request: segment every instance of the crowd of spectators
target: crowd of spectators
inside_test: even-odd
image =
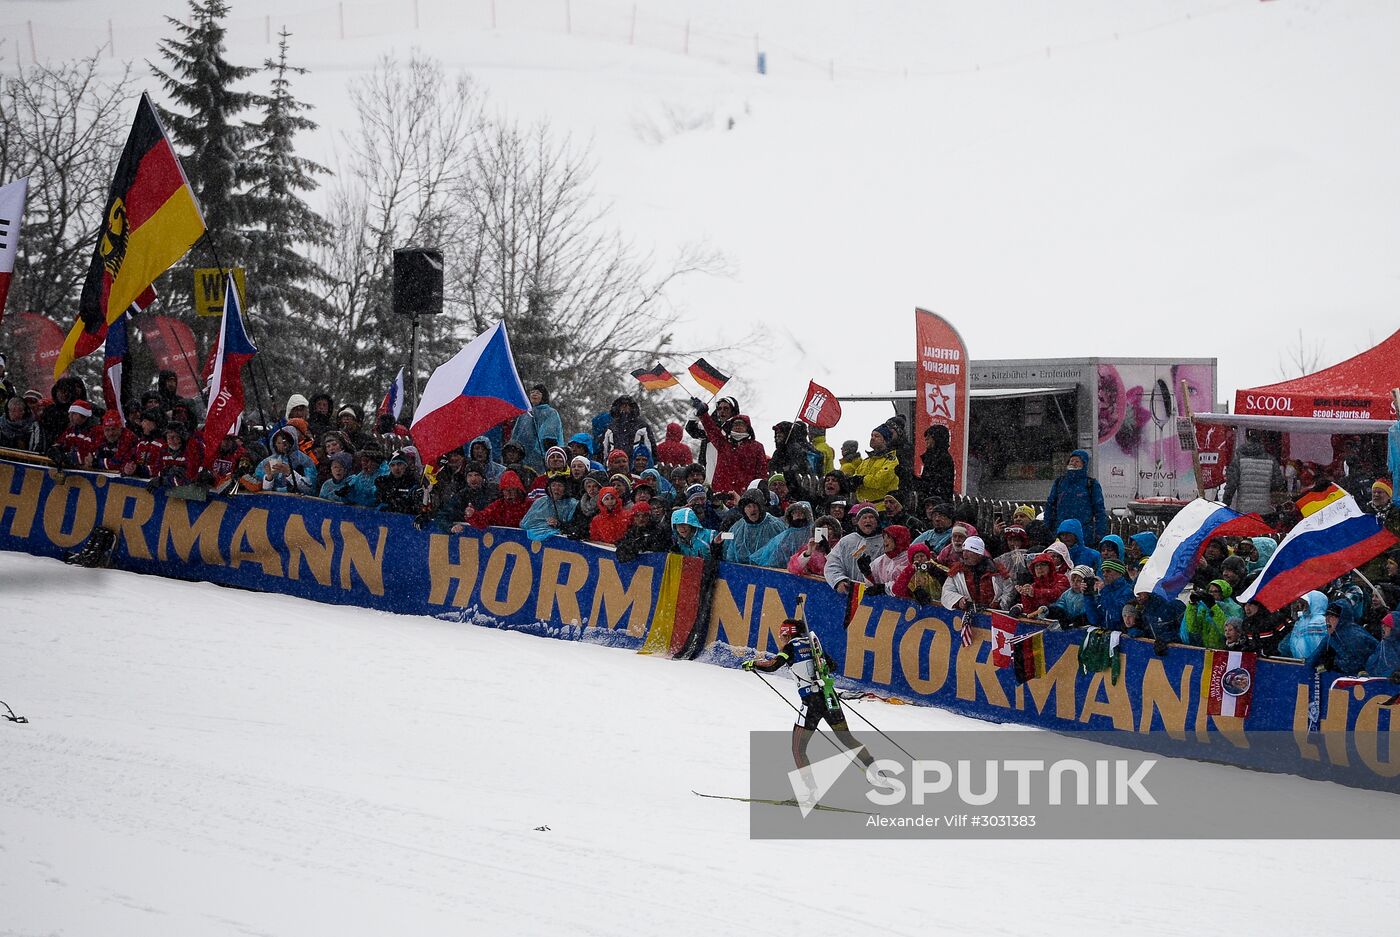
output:
[[[77,378],[61,378],[46,395],[16,392],[0,372],[0,447],[45,454],[61,467],[121,474],[168,486],[199,485],[227,494],[276,491],[413,516],[417,526],[448,532],[518,526],[534,541],[563,537],[612,546],[623,562],[654,551],[771,567],[820,580],[838,593],[890,594],[916,603],[965,610],[994,609],[1060,629],[1099,627],[1154,640],[1160,654],[1171,642],[1295,658],[1343,672],[1391,675],[1400,669],[1400,636],[1392,632],[1393,610],[1400,604],[1400,551],[1390,554],[1277,612],[1234,599],[1257,577],[1278,544],[1273,537],[1219,538],[1208,544],[1190,589],[1175,599],[1136,589],[1137,578],[1156,546],[1156,535],[1143,531],[1125,539],[1107,532],[1107,514],[1085,450],[1072,453],[1042,512],[1023,504],[979,530],[974,506],[953,504],[953,465],[946,428],[932,426],[917,449],[900,415],[873,428],[865,446],[847,440],[834,452],[818,429],[786,421],[773,424],[770,450],[733,396],[719,397],[712,407],[693,399],[694,419],[669,423],[658,437],[638,399],[622,395],[587,427],[569,435],[543,384],[530,387],[531,410],[425,466],[404,427],[387,414],[367,420],[358,405],[336,405],[329,394],[292,395],[272,426],[247,425],[206,453],[200,437],[201,402],[179,397],[175,374],[162,371],[153,390],[130,402],[124,414],[101,412]],[[1384,516],[1390,509],[1390,483],[1377,477],[1365,508]],[[1242,477],[1269,487],[1275,480],[1250,469]]]

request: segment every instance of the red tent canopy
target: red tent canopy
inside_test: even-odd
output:
[[[1400,330],[1378,345],[1338,364],[1292,380],[1237,391],[1234,411],[1239,414],[1274,415],[1334,419],[1368,419],[1391,420],[1397,418],[1390,390],[1400,386]]]

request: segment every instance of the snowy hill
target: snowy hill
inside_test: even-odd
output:
[[[543,117],[593,146],[600,195],[614,203],[613,220],[640,245],[664,257],[682,243],[704,241],[727,252],[736,275],[681,283],[674,297],[689,319],[682,336],[702,342],[765,322],[771,339],[743,370],[745,405],[769,422],[789,416],[810,376],[848,392],[889,389],[892,359],[912,357],[911,310],[917,303],[942,312],[961,328],[974,358],[1147,354],[1220,357],[1220,394],[1280,378],[1279,359],[1304,328],[1327,364],[1348,356],[1394,330],[1399,296],[1400,188],[1393,171],[1400,149],[1391,97],[1400,75],[1393,49],[1400,8],[1384,0],[1161,0],[1140,3],[890,2],[684,0],[492,0],[349,3],[235,2],[230,27],[230,57],[253,64],[269,54],[277,27],[292,29],[294,58],[315,70],[304,86],[325,129],[306,149],[333,163],[336,133],[349,119],[345,85],[386,53],[418,47],[478,76],[501,109],[526,119]],[[0,6],[7,62],[81,53],[111,38],[117,59],[153,59],[162,15],[184,10],[175,0],[20,2]],[[862,438],[870,419],[861,415],[835,433]],[[769,75],[755,73],[758,51],[766,53]]]
[[[1021,934],[1030,915],[1041,933],[1319,933],[1384,927],[1398,912],[1388,843],[1204,842],[846,842],[838,845],[750,840],[745,805],[695,798],[689,791],[745,792],[749,729],[784,729],[791,715],[750,674],[701,664],[644,657],[626,651],[110,571],[77,570],[52,560],[0,553],[0,697],[32,721],[0,724],[0,933],[141,935],[474,934],[810,934],[818,925],[852,934]],[[1265,783],[1304,802],[1321,795],[1366,804],[1387,795],[1203,764],[1222,798],[1248,797]],[[861,709],[886,730],[988,728],[936,710],[865,703]]]

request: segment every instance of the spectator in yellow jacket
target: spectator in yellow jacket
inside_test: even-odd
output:
[[[883,424],[872,431],[870,439],[870,453],[864,458],[860,459],[853,472],[852,484],[857,485],[857,500],[872,503],[883,510],[884,496],[899,489],[898,463],[895,451],[890,446],[892,432]]]

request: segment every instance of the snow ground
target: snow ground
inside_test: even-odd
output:
[[[787,726],[787,712],[749,675],[716,667],[644,657],[618,650],[117,572],[79,570],[45,559],[0,552],[0,697],[32,720],[27,726],[0,722],[0,935],[122,935],[619,934],[1007,934],[1064,934],[1335,933],[1346,927],[1388,929],[1398,913],[1392,843],[1247,842],[759,842],[749,840],[747,806],[693,797],[689,789],[742,794],[747,788],[747,731]],[[886,730],[984,728],[988,725],[935,710],[867,703],[861,708]],[[1286,786],[1300,798],[1374,795],[1300,780],[1202,765],[1219,774],[1221,796],[1244,796],[1260,782]]]
[[[293,58],[314,70],[300,85],[323,127],[304,150],[334,166],[338,132],[352,125],[347,85],[390,51],[403,60],[415,46],[477,77],[500,109],[523,120],[543,119],[593,146],[598,187],[623,233],[664,260],[682,243],[706,242],[729,255],[734,277],[692,279],[675,286],[681,342],[702,346],[762,321],[769,335],[749,358],[711,357],[737,376],[732,389],[764,425],[790,417],[810,376],[843,394],[889,390],[894,359],[912,357],[911,310],[917,304],[941,312],[960,328],[974,358],[1147,355],[1220,357],[1219,400],[1232,402],[1234,389],[1274,381],[1301,328],[1328,365],[1370,346],[1396,328],[1400,243],[1400,124],[1393,120],[1393,89],[1400,85],[1400,6],[1388,0],[1039,0],[887,0],[878,4],[830,0],[526,0],[234,0],[229,26],[230,57],[255,64],[272,52],[266,39],[284,23],[293,33]],[[183,15],[183,0],[9,0],[0,11],[0,64],[86,53],[112,36],[119,61],[155,59],[164,14]],[[832,438],[864,438],[876,415],[855,406]],[[754,48],[768,53],[769,75],[754,74]],[[682,45],[685,23],[693,25],[690,55]],[[156,90],[140,67],[133,85]]]

